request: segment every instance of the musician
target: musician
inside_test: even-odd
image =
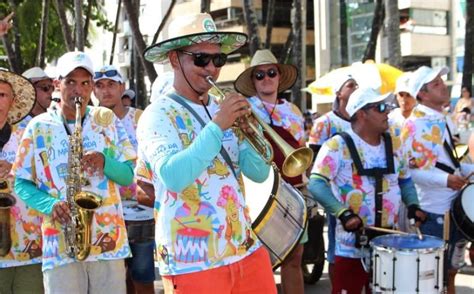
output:
[[[132,162],[137,158],[134,150],[125,133],[116,129],[117,119],[113,112],[107,108],[87,106],[93,87],[93,78],[94,74],[92,62],[86,54],[77,51],[67,53],[59,58],[57,66],[58,78],[54,81],[61,94],[61,101],[57,108],[50,108],[47,112],[33,118],[27,127],[21,141],[14,168],[16,174],[15,191],[29,206],[42,213],[43,261],[44,286],[47,293],[125,293],[125,269],[123,260],[131,255],[128,242],[119,192],[119,185],[124,186],[131,185],[133,178]],[[102,205],[96,209],[93,216],[91,232],[92,236],[90,253],[83,263],[68,256],[65,250],[65,224],[71,221],[72,195],[68,194],[68,189],[78,184],[81,190],[97,194],[102,200]],[[77,173],[70,164],[80,160],[85,181],[70,183],[66,182],[69,173]],[[82,97],[82,105],[80,111],[82,131],[78,139],[74,132],[76,121],[76,97]],[[74,152],[69,159],[71,135],[77,141],[82,138],[83,153],[82,158]]]
[[[136,92],[131,89],[128,89],[124,91],[121,98],[121,101],[124,107],[132,107],[135,103]]]
[[[41,215],[26,205],[13,190],[14,178],[14,173],[11,173],[11,167],[14,162],[19,143],[25,128],[24,118],[30,111],[35,103],[35,90],[32,84],[26,79],[14,73],[1,70],[0,75],[0,193],[10,194],[15,200],[6,206],[7,199],[4,194],[0,195],[1,203],[0,238],[2,242],[0,246],[0,293],[43,293],[43,280],[41,270],[41,236],[40,232],[41,220]],[[3,243],[5,239],[10,239],[10,247]],[[10,217],[9,223],[4,223],[6,215]],[[14,203],[8,210],[5,208]]]
[[[173,89],[163,94],[147,107],[138,123],[137,134],[139,149],[143,151],[152,170],[155,196],[156,241],[160,272],[166,293],[182,292],[189,293],[276,293],[269,256],[252,230],[240,180],[241,172],[254,181],[263,182],[269,174],[269,168],[258,153],[244,141],[239,141],[231,127],[236,123],[241,131],[250,133],[245,117],[248,113],[249,104],[244,97],[235,93],[228,94],[219,106],[208,92],[211,86],[205,78],[209,76],[216,81],[228,55],[245,44],[247,36],[241,33],[217,31],[213,20],[209,14],[194,14],[177,18],[169,24],[169,38],[151,46],[145,52],[145,58],[150,61],[161,63],[169,61],[174,73]]]
[[[461,163],[453,156],[454,142],[454,125],[450,117],[444,111],[444,107],[450,100],[448,88],[441,77],[449,72],[448,68],[433,69],[423,65],[415,71],[410,79],[411,93],[416,97],[418,104],[413,110],[411,115],[406,121],[402,130],[402,140],[408,152],[410,169],[418,192],[421,208],[427,212],[427,222],[421,226],[421,231],[425,234],[436,236],[442,239],[443,235],[444,213],[450,210],[451,204],[463,186],[468,183],[467,175],[474,170],[474,165]],[[454,249],[463,247],[454,245],[459,242],[465,242],[459,232],[452,223],[451,227],[452,231],[449,240],[449,248],[447,264],[448,292],[454,293],[454,280],[460,263],[454,260],[453,256],[457,255]]]
[[[372,226],[392,229],[396,224],[399,203],[401,199],[410,208],[410,217],[422,222],[423,214],[419,207],[415,188],[410,177],[407,164],[399,138],[390,136],[387,132],[390,94],[381,95],[378,91],[368,88],[359,88],[353,92],[346,107],[351,123],[351,129],[334,136],[323,144],[316,158],[311,174],[309,189],[314,198],[330,213],[337,217],[335,259],[332,293],[361,293],[363,287],[369,289],[369,273],[364,270],[361,259],[368,257],[368,251],[363,248],[365,244],[358,241],[362,228]],[[370,231],[366,229],[361,232],[369,235]]]
[[[293,86],[297,77],[297,70],[295,66],[286,64],[279,64],[277,60],[270,50],[257,50],[251,61],[251,66],[239,75],[234,84],[237,91],[243,95],[249,97],[249,101],[255,114],[259,116],[263,121],[269,125],[288,143],[293,147],[297,148],[305,146],[304,121],[303,115],[297,106],[286,100],[278,98],[278,94],[285,91]],[[304,248],[303,244],[309,239],[306,231],[301,241],[281,265],[281,282],[284,293],[304,293],[304,284],[301,263]],[[281,170],[285,158],[285,155],[272,139],[267,137],[272,145],[274,154],[274,161]],[[282,175],[287,182],[293,185],[303,185],[303,176],[299,176],[290,178]]]
[[[397,103],[398,103],[399,107],[392,110],[388,115],[389,119],[389,124],[391,128],[393,128],[395,136],[399,136],[403,125],[405,121],[410,115],[412,111],[416,104],[416,100],[410,93],[409,83],[411,74],[412,73],[408,72],[403,74],[397,79],[395,91]]]
[[[54,90],[53,79],[46,74],[40,67],[34,67],[29,69],[21,74],[30,81],[34,85],[36,93],[36,102],[33,108],[30,113],[26,118],[28,122],[34,117],[40,114],[45,112],[50,106],[52,99],[52,95]]]
[[[358,84],[352,76],[347,74],[342,74],[334,77],[332,81],[332,88],[334,92],[335,99],[331,111],[316,119],[309,135],[309,146],[314,152],[316,158],[318,152],[324,142],[325,142],[335,134],[350,129],[350,118],[345,109],[351,94],[358,88]],[[328,228],[328,239],[327,256],[329,277],[332,283],[335,249],[335,234],[336,218],[329,213],[327,218]]]
[[[106,65],[95,71],[94,77],[94,94],[99,101],[99,105],[111,109],[118,118],[117,122],[121,122],[117,128],[123,128],[135,150],[137,149],[136,130],[137,123],[143,111],[123,104],[123,95],[130,95],[130,90],[124,91],[124,82],[121,75],[116,67],[112,65]],[[132,253],[132,258],[127,259],[127,281],[128,293],[154,293],[154,287],[153,283],[155,279],[153,254],[154,248],[154,239],[130,239],[130,231],[129,234],[129,242]],[[122,201],[132,201],[136,203],[136,182],[126,187],[120,187],[120,195]]]

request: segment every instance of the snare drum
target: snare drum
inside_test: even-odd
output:
[[[248,207],[253,229],[260,240],[268,250],[271,258],[272,266],[274,270],[280,265],[298,243],[305,229],[307,217],[307,210],[304,197],[299,190],[296,189],[282,179],[276,166],[272,165],[269,176],[264,183],[255,183],[244,176],[246,203]]]
[[[451,212],[451,216],[456,226],[469,241],[474,242],[474,184],[469,184],[461,190],[459,194],[453,202]]]
[[[128,238],[129,242],[134,243],[139,243],[154,240],[155,231],[154,226],[154,221],[153,208],[142,205],[135,201],[126,200],[128,201],[122,201],[124,217],[125,222],[127,230]]]
[[[372,279],[374,293],[438,293],[442,292],[443,286],[443,270],[444,250],[445,246],[443,240],[432,236],[424,235],[424,240],[419,240],[417,235],[404,235],[395,234],[376,237],[370,242],[372,249]]]

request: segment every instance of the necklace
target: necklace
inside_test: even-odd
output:
[[[263,107],[268,115],[270,121],[270,125],[273,126],[273,120],[272,116],[276,108],[277,102],[278,104],[278,100],[277,98],[273,104],[272,110],[270,111],[268,111],[267,107],[264,101],[262,100],[261,99]]]

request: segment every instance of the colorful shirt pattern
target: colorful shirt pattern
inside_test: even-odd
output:
[[[159,170],[161,160],[188,147],[203,129],[200,123],[184,107],[164,95],[146,109],[140,121],[144,128],[139,127],[136,132],[144,155],[137,165],[137,174],[144,179],[152,179],[155,190],[155,235],[159,261],[160,275],[174,275],[194,272],[234,263],[251,254],[261,246],[251,227],[251,221],[244,202],[243,188],[233,175],[220,153],[203,172],[192,183],[179,193],[168,190],[164,183],[151,171]],[[222,146],[228,153],[237,174],[240,174],[239,155],[243,148],[251,148],[245,144],[240,144],[234,132],[230,129],[225,131],[222,140]],[[203,106],[186,101],[207,124],[210,120]],[[218,106],[212,99],[207,108],[212,117],[218,110]]]
[[[284,99],[279,99],[280,102],[276,104],[266,102],[256,97],[250,97],[248,101],[257,115],[262,118],[265,123],[270,124],[270,113],[273,125],[281,127],[290,132],[293,136],[303,147],[305,143],[304,120],[301,111],[292,103]]]
[[[390,112],[388,116],[389,120],[389,124],[393,134],[396,136],[400,136],[403,125],[406,119],[403,115],[400,108],[396,108]]]
[[[332,188],[334,196],[345,206],[351,209],[360,216],[365,225],[375,225],[375,181],[374,177],[359,176],[353,166],[353,162],[346,144],[341,136],[334,136],[322,145],[315,162],[312,172],[326,177],[333,183]],[[392,137],[395,173],[385,175],[383,181],[383,210],[381,226],[390,227],[397,223],[399,207],[401,200],[401,193],[398,180],[409,178],[408,169],[405,156],[402,151],[399,138]],[[385,146],[383,142],[377,146],[370,146],[351,130],[346,131],[353,139],[364,168],[386,167]],[[336,255],[353,258],[362,257],[362,252],[354,246],[355,242],[355,235],[344,230],[338,219],[336,229]]]
[[[41,229],[42,215],[36,211],[28,207],[15,193],[13,189],[14,179],[13,172],[7,179],[0,179],[0,181],[7,180],[8,188],[4,190],[0,190],[0,192],[10,194],[15,198],[16,202],[14,206],[10,208],[10,234],[12,245],[9,253],[5,256],[0,258],[0,268],[4,268],[41,263],[42,247]],[[18,147],[25,128],[30,119],[25,119],[12,127],[12,133],[9,140],[0,153],[0,160],[4,160],[12,164],[14,163]]]
[[[50,196],[66,201],[67,193],[67,186],[69,142],[68,136],[59,110],[50,108],[47,112],[36,117],[29,123],[22,138],[14,167],[17,177],[31,181],[37,185],[38,189],[47,192]],[[106,177],[93,176],[88,178],[90,185],[81,188],[85,191],[94,193],[103,198],[103,205],[95,211],[92,227],[92,249],[87,261],[123,259],[130,256],[130,249],[128,243],[118,185]],[[123,128],[116,128],[116,117],[111,110],[101,107],[88,107],[83,124],[83,144],[84,152],[91,151],[100,151],[107,156],[121,162],[136,160],[136,154]],[[51,216],[45,215],[42,225],[43,245],[43,271],[74,262],[74,261],[65,254],[64,228],[57,222],[53,222]]]
[[[331,111],[320,117],[315,121],[313,126],[311,129],[309,137],[309,144],[321,145],[335,134],[344,131],[350,130],[351,126],[350,122],[341,118],[332,111]]]

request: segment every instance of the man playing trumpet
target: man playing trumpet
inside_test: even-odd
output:
[[[237,122],[243,131],[247,130],[246,120],[239,120],[248,114],[249,105],[244,97],[235,93],[226,95],[219,106],[208,92],[212,85],[205,79],[210,76],[212,80],[216,80],[228,54],[243,46],[247,38],[245,34],[230,32],[217,32],[214,22],[208,14],[197,14],[178,18],[169,24],[169,39],[153,45],[145,51],[145,58],[150,61],[162,63],[169,60],[174,73],[173,89],[157,98],[143,113],[137,129],[138,143],[152,169],[155,192],[156,239],[160,271],[166,293],[180,292],[187,293],[276,293],[269,256],[252,230],[243,192],[241,172],[254,181],[263,182],[269,173],[269,167],[257,153],[244,141],[238,139],[231,127]]]

